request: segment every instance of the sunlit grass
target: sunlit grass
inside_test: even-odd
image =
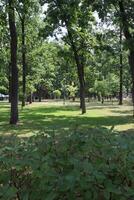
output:
[[[18,126],[9,126],[9,110],[10,112],[9,104],[1,102],[0,105],[0,134],[16,134],[20,136],[29,136],[33,134],[36,134],[41,131],[53,131],[58,132],[61,130],[66,130],[75,128],[84,129],[92,128],[97,127],[105,127],[109,128],[114,127],[115,130],[119,131],[134,132],[134,120],[132,116],[132,107],[128,106],[119,106],[116,104],[112,105],[108,104],[103,105],[94,103],[87,103],[87,113],[82,116],[79,107],[79,103],[71,103],[67,102],[66,105],[63,105],[63,102],[51,102],[35,103],[31,105],[27,105],[23,110],[20,107],[20,118]]]

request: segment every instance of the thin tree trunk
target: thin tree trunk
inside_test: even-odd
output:
[[[15,21],[14,0],[10,0],[9,3],[9,13],[8,11],[9,21],[10,37],[11,37],[10,41],[11,55],[11,109],[10,124],[17,124],[18,120],[18,76],[17,59],[17,35]]]
[[[82,65],[78,65],[80,66],[77,66],[78,73],[80,85],[80,107],[82,110],[82,114],[86,113],[85,97],[85,88],[84,73],[84,66]]]
[[[131,68],[132,78],[132,96],[133,110],[133,118],[134,116],[134,51],[131,50],[130,52],[129,59],[129,63]]]
[[[32,104],[33,100],[33,96],[32,92],[30,92],[29,99],[29,104]]]
[[[39,95],[39,102],[43,101],[42,100],[41,95]]]
[[[120,25],[120,84],[119,99],[119,105],[123,105],[123,61],[122,46],[122,29]]]
[[[38,92],[39,102],[43,101],[42,100],[42,91],[40,87]]]
[[[22,17],[21,21],[22,31],[22,61],[23,75],[23,84],[22,82],[23,86],[23,94],[22,103],[22,107],[26,106],[25,105],[26,99],[26,56],[25,41],[25,17]]]
[[[11,63],[9,61],[9,67],[8,71],[9,69],[8,74],[9,72],[8,77],[8,85],[9,89],[8,87],[9,99],[9,103],[11,103]]]

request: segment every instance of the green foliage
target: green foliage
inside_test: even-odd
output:
[[[2,146],[4,140],[1,140],[0,163],[0,198],[4,200],[17,199],[41,200],[48,199],[46,200],[73,199],[96,200],[100,199],[109,200],[109,199],[114,200],[120,199],[124,200],[133,199],[134,193],[134,172],[133,168],[134,162],[133,156],[134,152],[134,140],[133,136],[129,136],[120,134],[120,135],[104,129],[93,129],[83,132],[70,130],[68,133],[63,133],[56,135],[52,133],[42,133],[37,136],[33,136],[26,140],[22,139],[18,139],[18,142],[12,143],[10,145]]]
[[[54,90],[53,93],[55,99],[59,99],[61,96],[61,91],[59,90]]]
[[[85,91],[86,97],[89,92],[89,88],[94,88],[97,81],[108,79],[108,76],[112,76],[116,77],[116,84],[115,82],[115,78],[110,78],[110,84],[108,84],[109,80],[106,80],[108,90],[101,88],[101,93],[106,93],[110,95],[117,94],[119,90],[117,87],[117,81],[119,81],[119,58],[120,54],[119,31],[119,17],[112,5],[115,3],[118,7],[118,1],[111,0],[102,2],[96,1],[90,1],[90,5],[87,0],[82,1],[80,0],[59,1],[47,0],[15,0],[16,22],[18,37],[18,62],[17,62],[19,70],[19,93],[22,94],[22,49],[21,42],[22,38],[21,22],[24,17],[25,24],[25,36],[26,42],[25,46],[26,56],[26,84],[27,96],[33,92],[37,97],[40,92],[43,98],[52,98],[52,91],[57,89],[62,91],[63,95],[63,87],[62,83],[65,79],[65,86],[70,85],[73,80],[78,89],[78,95],[79,93],[79,88],[78,75],[70,38],[68,33],[70,32],[72,36],[72,40],[79,58],[81,64],[84,68]],[[9,64],[10,60],[9,47],[9,33],[6,14],[7,16],[8,6],[6,9],[6,2],[3,0],[1,1],[0,20],[0,78],[1,92],[8,93],[9,87]],[[123,37],[122,45],[123,53],[123,84],[128,95],[131,90],[131,85],[130,70],[128,66],[128,58],[127,43],[133,43],[133,40],[125,42],[125,38]],[[96,10],[100,17],[105,14],[106,22],[104,27],[99,21],[94,10]],[[126,0],[126,7],[125,7],[129,14],[128,18],[132,25],[130,9],[133,4],[131,0],[129,4]],[[131,31],[129,32],[133,33],[133,27],[130,27]],[[44,7],[46,7],[45,12],[43,15]],[[109,17],[106,15],[109,10]],[[104,86],[106,83],[99,83]],[[64,92],[67,96],[68,91]],[[40,3],[44,6],[42,9]],[[116,16],[112,16],[114,12]],[[73,90],[71,93],[75,93]],[[75,96],[71,94],[70,96]]]
[[[70,84],[72,85],[68,85],[69,96],[72,98],[75,98],[77,90],[78,90],[77,86],[74,85],[74,83]]]
[[[96,81],[95,83],[95,87],[94,85],[95,89],[93,89],[97,92],[96,93],[104,97],[106,94],[107,96],[107,84],[105,80],[101,80],[103,81]]]
[[[107,83],[108,91],[109,95],[113,95],[114,96],[118,95],[119,91],[119,80],[118,76],[113,73],[112,73],[108,75],[107,79]]]
[[[109,74],[108,74],[107,78],[100,81],[101,80],[96,80],[93,88],[90,88],[89,91],[90,94],[96,94],[102,96],[100,97],[113,96],[117,96],[119,92],[119,81],[118,76],[114,75],[116,74],[111,73]]]

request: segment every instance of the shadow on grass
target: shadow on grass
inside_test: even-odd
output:
[[[123,125],[134,122],[132,118],[129,117],[131,116],[122,116],[98,117],[92,118],[94,117],[74,117],[47,115],[46,115],[43,117],[39,115],[36,115],[36,118],[34,115],[34,120],[32,117],[31,119],[27,117],[28,118],[23,118],[23,123],[19,124],[18,126],[2,125],[0,127],[0,132],[5,133],[11,132],[19,135],[19,134],[23,134],[30,133],[28,132],[34,133],[38,131],[48,130],[52,131],[53,130],[57,132],[58,132],[62,129],[66,130],[66,129],[78,127],[83,129],[86,128],[96,127],[103,126],[110,126]]]
[[[127,112],[128,115],[110,116],[104,116],[92,117],[85,115],[85,116],[80,115],[79,106],[52,106],[50,107],[43,106],[39,107],[26,107],[20,114],[20,123],[16,126],[12,126],[8,124],[9,118],[9,113],[7,112],[2,112],[1,116],[0,117],[0,134],[14,134],[21,135],[25,136],[25,135],[30,133],[31,134],[37,133],[37,132],[46,130],[47,131],[56,131],[57,133],[62,130],[67,130],[71,128],[79,127],[81,129],[87,129],[93,127],[102,127],[106,126],[107,127],[121,125],[125,125],[130,123],[134,123],[134,119]],[[103,109],[107,108],[111,109],[118,108],[117,106],[107,106],[101,107],[95,106],[91,109]],[[120,114],[122,114],[121,111],[116,111]],[[71,117],[71,114],[75,114],[74,116],[72,115]],[[90,111],[90,107],[89,110]]]
[[[133,110],[111,110],[111,112],[119,114],[128,114],[133,115]]]

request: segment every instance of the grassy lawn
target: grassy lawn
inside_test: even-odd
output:
[[[94,103],[87,103],[87,112],[85,115],[81,115],[79,108],[79,103],[68,103],[64,106],[62,102],[51,102],[35,103],[31,105],[26,106],[22,111],[20,108],[20,123],[16,126],[11,126],[8,124],[9,118],[9,104],[2,102],[0,104],[0,134],[5,135],[16,134],[20,136],[29,136],[37,133],[41,131],[54,131],[58,133],[59,131],[64,130],[77,128],[82,129],[88,129],[94,127],[101,127],[99,126],[110,128],[114,126],[114,129],[118,131],[130,133],[134,133],[134,120],[132,116],[132,107],[128,106],[119,106],[116,104],[112,105],[108,104],[103,105]]]

